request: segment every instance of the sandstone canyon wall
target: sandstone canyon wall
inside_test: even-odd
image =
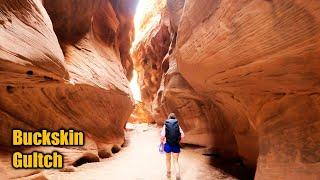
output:
[[[280,1],[251,0],[247,1],[229,0],[218,1],[214,0],[168,0],[166,9],[169,20],[169,25],[165,24],[169,28],[170,44],[166,55],[160,54],[162,58],[157,58],[157,63],[162,65],[161,72],[162,78],[157,93],[149,96],[153,103],[156,119],[160,125],[167,113],[173,111],[177,114],[181,125],[187,132],[186,142],[208,146],[228,157],[235,155],[241,157],[246,165],[252,167],[257,167],[255,179],[320,179],[320,105],[320,83],[320,65],[319,61],[320,47],[319,37],[320,3],[316,1],[304,1],[300,0]],[[142,46],[150,46],[151,39],[160,40],[147,35]],[[203,138],[209,141],[202,142]]]
[[[185,5],[178,32],[176,54],[179,70],[196,91],[207,95],[221,110],[225,116],[225,120],[231,124],[237,143],[239,155],[247,159],[252,159],[252,153],[259,153],[256,176],[257,179],[320,178],[319,145],[320,130],[319,87],[320,65],[318,60],[320,47],[319,36],[319,2],[293,1],[234,1],[188,1]]]
[[[65,155],[65,161],[66,165],[72,164],[82,157],[92,157],[97,160],[101,158],[108,157],[124,143],[124,130],[125,124],[133,109],[133,101],[129,87],[128,79],[131,75],[133,65],[129,52],[134,33],[133,24],[133,18],[136,1],[128,0],[80,0],[76,2],[60,0],[1,0],[0,5],[0,114],[1,123],[0,128],[1,166],[11,166],[9,160],[11,156],[4,156],[5,152],[12,150],[11,143],[11,129],[33,130],[46,129],[54,130],[71,128],[85,132],[86,146],[69,149],[56,147],[51,149],[57,149]],[[7,172],[7,176],[12,177],[24,176],[22,172],[18,173],[7,170],[0,173]]]
[[[159,22],[152,22],[146,21],[149,23],[154,23],[151,28],[143,31],[147,31],[146,34],[141,41],[138,42],[133,48],[133,52],[134,66],[138,73],[138,81],[140,85],[142,101],[149,103],[154,99],[156,93],[160,86],[162,72],[161,68],[162,64],[162,60],[168,51],[170,44],[170,40],[169,23],[164,9],[161,9],[158,15],[162,17]]]
[[[165,7],[160,10],[161,20],[156,24],[154,24],[152,30],[148,32],[142,40],[134,47],[133,56],[135,68],[138,69],[143,102],[151,104],[153,116],[158,125],[163,125],[168,113],[173,112],[176,114],[183,129],[186,134],[186,138],[184,139],[184,143],[195,144],[210,147],[219,152],[230,157],[236,156],[237,152],[235,139],[231,134],[229,125],[223,121],[223,115],[219,110],[217,106],[205,97],[195,91],[182,76],[178,71],[175,57],[172,54],[175,48],[177,31],[184,4],[184,0],[177,1],[168,1]]]

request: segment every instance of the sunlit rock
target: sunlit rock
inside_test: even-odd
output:
[[[146,107],[145,103],[141,102],[140,102],[136,104],[134,109],[128,121],[128,122],[135,123],[154,123],[154,121],[150,111],[149,112],[149,108]]]

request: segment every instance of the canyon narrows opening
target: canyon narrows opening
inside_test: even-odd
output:
[[[141,94],[140,87],[138,81],[138,75],[136,71],[134,69],[132,79],[130,82],[130,88],[134,99],[136,103],[139,102],[141,102]]]
[[[174,170],[170,178],[166,177],[165,156],[158,152],[160,131],[169,113],[174,112],[185,135],[181,142],[183,147],[180,158],[181,179],[254,179],[258,180],[289,179],[320,179],[320,65],[319,61],[320,47],[320,1],[273,1],[253,0],[249,1],[227,0],[155,0],[0,0],[0,179],[120,179],[175,179]],[[76,140],[62,133],[59,141],[44,134],[49,133],[60,136],[61,129],[73,134],[77,131],[84,134],[81,145],[73,144]],[[63,158],[63,162],[50,163],[49,157],[54,157],[53,152]],[[32,138],[23,138],[14,132],[37,134]],[[46,154],[42,158],[33,154]],[[26,157],[33,157],[31,163]]]

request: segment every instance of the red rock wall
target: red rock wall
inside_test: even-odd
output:
[[[217,153],[218,152],[224,156],[233,157],[237,156],[236,142],[230,130],[230,125],[225,122],[223,115],[217,106],[209,99],[194,91],[194,90],[187,82],[178,71],[174,57],[169,56],[169,68],[163,77],[162,87],[158,92],[157,104],[162,108],[162,113],[167,114],[170,112],[174,112],[177,116],[180,125],[184,131],[186,136],[183,140],[183,143],[194,144],[209,147]],[[164,120],[163,117],[158,124],[163,124]]]
[[[206,97],[196,92],[181,75],[178,71],[175,58],[172,54],[175,48],[177,29],[184,4],[184,1],[180,0],[178,1],[167,1],[167,6],[161,10],[161,21],[153,27],[153,29],[135,46],[133,55],[135,62],[135,68],[138,69],[143,101],[151,106],[152,114],[158,125],[163,125],[164,120],[167,118],[168,113],[173,112],[177,115],[180,124],[186,135],[183,143],[195,144],[210,147],[224,155],[229,157],[233,157],[237,155],[236,142],[229,125],[223,119],[223,115],[220,111],[217,106]]]
[[[157,59],[157,63],[161,63],[161,80],[158,80],[157,91],[153,91],[146,96],[152,101],[153,114],[158,124],[162,124],[168,113],[176,112],[181,125],[187,132],[186,142],[208,146],[222,154],[229,156],[237,155],[241,157],[246,165],[257,169],[255,179],[320,179],[319,151],[320,137],[319,81],[320,73],[319,55],[320,49],[319,34],[320,3],[313,1],[292,0],[288,1],[273,1],[253,0],[247,1],[229,0],[219,1],[191,0],[187,1],[179,0],[168,0],[165,19],[169,19],[170,24],[165,24],[169,29],[171,43],[166,56],[162,53],[137,51],[138,53],[162,57]],[[152,39],[161,44],[161,39],[155,39],[151,36],[146,36],[146,40],[141,43],[143,47],[149,46],[148,40]],[[143,56],[137,56],[140,61]]]
[[[43,128],[54,130],[62,128],[72,128],[84,131],[86,136],[86,146],[76,150],[60,149],[66,156],[66,164],[71,164],[85,153],[89,152],[101,157],[105,157],[112,154],[111,147],[119,148],[124,141],[124,126],[133,109],[133,102],[127,77],[131,77],[132,63],[129,53],[129,49],[133,35],[133,16],[136,1],[81,0],[77,2],[59,0],[55,1],[25,0],[21,1],[15,0],[5,0],[0,2],[0,117],[1,121],[0,130],[0,142],[2,149],[11,149],[11,129],[37,130]],[[9,170],[7,172],[10,177],[18,177],[15,172],[11,174]]]
[[[224,115],[224,120],[232,125],[232,130],[236,140],[239,155],[249,164],[254,165],[258,154],[256,179],[320,179],[319,149],[320,140],[320,114],[319,97],[320,87],[319,83],[320,71],[319,57],[320,47],[319,37],[320,3],[316,1],[304,1],[300,0],[284,1],[264,1],[260,0],[248,1],[229,0],[219,1],[192,0],[186,1],[178,30],[177,45],[175,53],[179,71],[183,76],[198,93],[208,96]]]

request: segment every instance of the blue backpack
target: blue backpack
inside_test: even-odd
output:
[[[167,119],[165,123],[165,129],[166,143],[168,143],[170,145],[179,145],[180,139],[181,141],[181,135],[178,120],[176,119]]]

